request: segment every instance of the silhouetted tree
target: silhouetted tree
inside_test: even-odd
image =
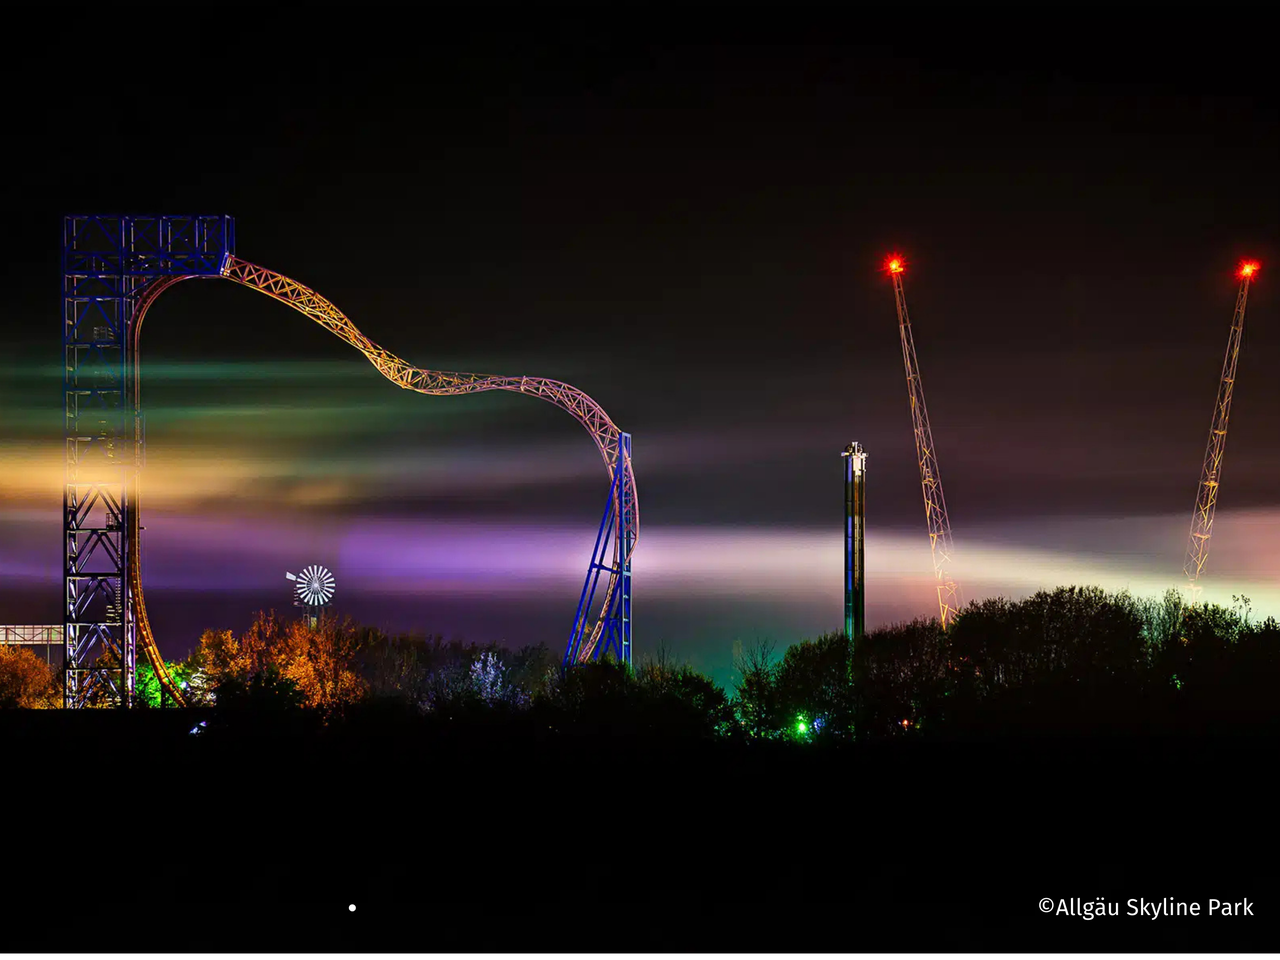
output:
[[[1248,723],[1280,723],[1273,693],[1280,681],[1280,625],[1273,619],[1252,623],[1248,598],[1236,596],[1234,608],[1186,604],[1177,590],[1149,599],[1070,585],[1015,601],[995,598],[969,604],[947,633],[931,618],[873,630],[854,644],[837,632],[791,645],[777,661],[768,642],[734,655],[739,677],[732,700],[713,682],[660,647],[634,670],[608,656],[561,671],[559,654],[541,644],[516,651],[427,636],[395,637],[326,617],[315,628],[262,613],[242,636],[207,630],[185,666],[191,703],[216,703],[237,716],[252,708],[280,712],[306,705],[333,717],[359,704],[395,707],[377,712],[381,725],[421,723],[425,728],[523,730],[544,738],[559,730],[607,738],[676,738],[823,739],[1028,734]],[[154,677],[139,665],[139,701],[150,702]]]
[[[729,735],[734,727],[733,711],[726,693],[708,677],[698,672],[688,662],[676,662],[664,645],[660,645],[654,655],[644,659],[636,674],[639,698],[645,715],[645,724],[650,731],[676,736],[717,737]]]
[[[793,724],[809,738],[847,738],[853,735],[853,703],[851,663],[851,647],[848,637],[842,633],[830,633],[813,640],[794,644],[787,649],[776,672],[777,702],[787,723]]]
[[[1159,599],[1145,598],[1137,601],[1138,609],[1143,620],[1148,662],[1153,664],[1165,649],[1181,637],[1181,627],[1186,610],[1186,605],[1182,592],[1171,587]]]
[[[273,664],[248,676],[239,674],[226,677],[218,686],[216,708],[219,713],[276,713],[298,709],[305,705],[305,699],[295,682],[283,676]]]
[[[779,736],[786,721],[777,681],[778,664],[774,661],[772,641],[759,641],[735,658],[735,667],[739,675],[732,706],[737,723],[744,734],[753,738],[770,738]]]
[[[399,699],[416,704],[422,697],[422,687],[427,669],[424,649],[429,642],[428,638],[420,636],[389,637],[379,634],[372,637],[359,653],[359,668],[369,697],[379,700]]]
[[[561,711],[568,722],[583,729],[625,731],[636,706],[635,701],[639,694],[637,682],[629,667],[607,654],[598,660],[578,664],[567,670],[555,694],[554,705]]]
[[[1201,709],[1210,708],[1215,701],[1220,701],[1231,672],[1238,640],[1249,636],[1253,632],[1245,627],[1238,613],[1215,605],[1195,604],[1185,609],[1176,637],[1163,648],[1156,660],[1156,671],[1161,681],[1174,687],[1187,705]],[[1256,667],[1259,662],[1257,644],[1247,639],[1242,646]]]
[[[532,699],[551,694],[559,682],[561,663],[561,656],[543,643],[535,645],[526,645],[509,658],[510,682]]]
[[[951,662],[951,651],[939,620],[921,618],[868,632],[853,644],[852,669],[852,687],[854,726],[859,739],[876,739],[888,736],[913,736],[938,727],[946,718],[948,701],[957,671]]]

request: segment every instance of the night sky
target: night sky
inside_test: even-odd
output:
[[[752,13],[724,6],[679,21],[650,12],[540,15],[534,20],[443,13],[427,33],[396,10],[234,15],[141,30],[82,19],[5,41],[4,303],[0,382],[0,623],[60,621],[61,394],[59,245],[65,213],[228,213],[237,219],[237,254],[315,287],[375,341],[423,368],[559,378],[586,390],[633,438],[642,530],[635,560],[636,655],[661,643],[727,682],[733,640],[789,642],[842,626],[842,448],[856,438],[868,449],[869,626],[937,612],[891,287],[878,267],[891,249],[907,256],[906,288],[955,542],[955,572],[967,599],[1078,582],[1153,594],[1178,583],[1242,257],[1263,263],[1250,297],[1213,547],[1203,582],[1209,600],[1247,592],[1256,612],[1280,614],[1280,452],[1271,427],[1280,409],[1276,379],[1280,138],[1266,50],[1242,24],[1041,11],[1019,24],[998,13],[922,23],[924,14]],[[433,398],[397,390],[345,344],[282,305],[226,282],[198,281],[167,291],[150,313],[142,350],[149,456],[144,477],[144,584],[161,649],[183,657],[206,626],[244,627],[257,607],[289,607],[287,571],[322,562],[337,575],[336,610],[392,630],[423,630],[484,642],[564,644],[609,483],[588,434],[560,410],[518,394]]]

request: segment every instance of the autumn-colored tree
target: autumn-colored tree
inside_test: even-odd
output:
[[[287,628],[274,612],[260,612],[247,632],[237,638],[231,630],[206,630],[201,636],[194,651],[183,665],[182,670],[188,681],[186,696],[189,702],[197,705],[215,703],[219,686],[232,680],[244,683],[274,667]]]
[[[236,663],[238,671],[252,675],[263,673],[273,665],[281,668],[280,657],[283,649],[287,644],[286,638],[289,632],[297,623],[284,623],[273,610],[266,613],[259,612],[251,626],[239,639]]]
[[[361,628],[348,618],[340,623],[334,618],[322,615],[313,627],[308,620],[295,621],[286,626],[278,642],[269,647],[282,676],[295,684],[306,706],[320,709],[326,713],[338,712],[364,695],[367,685],[360,672],[359,655],[371,632]]]
[[[60,706],[62,695],[55,671],[31,651],[15,646],[0,646],[0,708],[48,708]]]

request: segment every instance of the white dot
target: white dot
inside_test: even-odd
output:
[[[354,904],[350,904],[348,908],[349,912],[355,912],[356,910],[356,905]]]

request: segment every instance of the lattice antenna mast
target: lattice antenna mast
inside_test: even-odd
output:
[[[1220,382],[1193,515],[1184,570],[1192,596],[1199,592],[1197,581],[1207,561],[1211,531],[1219,490],[1230,408],[1234,388],[1249,286],[1260,266],[1255,262],[1242,263],[1238,272],[1240,283]]]
[[[916,447],[942,623],[944,629],[948,628],[958,613],[960,605],[959,590],[950,573],[952,546],[951,532],[925,400],[903,287],[904,259],[894,256],[885,264],[893,283]]]

